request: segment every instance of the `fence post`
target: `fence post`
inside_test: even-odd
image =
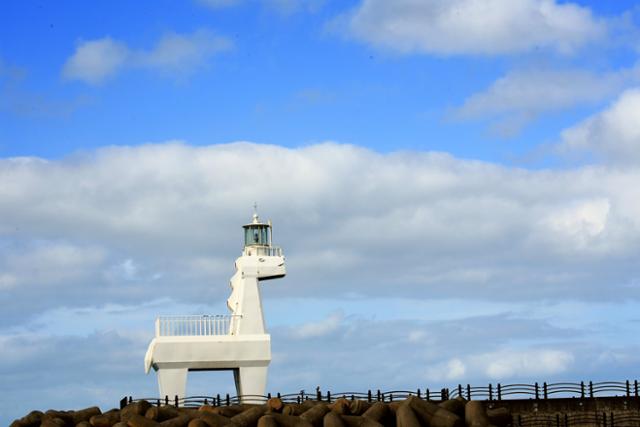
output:
[[[156,403],[158,404],[155,406],[160,407],[161,405],[161,400],[159,399],[158,398]],[[205,403],[206,405],[206,402]]]
[[[331,403],[331,395],[330,391],[327,391],[327,399],[328,403]]]
[[[543,397],[546,401],[548,398],[548,386],[546,382],[544,382],[543,385]]]
[[[228,393],[226,395],[226,406],[230,406],[230,397]]]
[[[539,398],[539,385],[536,381],[535,386],[535,399],[538,400]]]
[[[420,398],[421,398],[421,391],[419,387],[417,390],[417,397]]]
[[[593,382],[591,381],[589,381],[589,397],[592,398],[594,397],[593,386]]]
[[[493,394],[492,385],[490,382],[488,386],[489,400],[492,401],[493,399]]]
[[[636,397],[640,396],[639,395],[639,389],[638,380],[634,380],[635,396]]]
[[[370,389],[368,391],[367,397],[367,401],[370,402],[372,401],[372,393]]]
[[[127,404],[127,398],[126,396],[122,398],[119,403],[120,407],[120,409],[123,409]]]
[[[430,401],[430,392],[429,388],[427,388],[425,394],[427,402],[429,399]],[[637,391],[637,386],[636,389]]]
[[[168,395],[165,395],[165,405],[168,406],[169,404],[169,400]]]
[[[279,391],[277,394],[277,398],[280,399],[281,397],[281,395]]]
[[[175,407],[178,408],[179,404],[179,400],[178,395],[175,395],[174,399],[175,403]]]
[[[467,400],[471,400],[471,388],[470,384],[467,384]]]
[[[390,402],[393,402],[393,395],[394,394],[390,393]]]
[[[132,396],[129,396],[128,398],[128,402],[130,405],[133,401]]]
[[[462,386],[461,384],[458,384],[458,396],[460,397],[464,397],[463,393]]]
[[[319,386],[317,389],[316,395],[317,401],[321,401],[322,400],[322,396]]]
[[[501,384],[499,382],[497,385],[497,394],[498,400],[501,400],[502,398]]]
[[[581,398],[584,398],[585,396],[585,388],[584,381],[581,381],[580,385],[581,391]]]
[[[441,401],[443,401],[447,400],[447,393],[446,388],[442,388],[441,391]]]
[[[217,394],[217,405],[215,406],[221,406],[221,399],[220,394]]]
[[[381,393],[379,389],[377,391],[377,401],[380,401],[381,399]]]
[[[630,384],[629,380],[626,380],[626,393],[627,397],[630,397]]]

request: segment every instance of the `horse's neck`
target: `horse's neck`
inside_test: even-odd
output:
[[[232,293],[228,301],[229,308],[232,310],[232,314],[236,316],[237,328],[235,332],[239,335],[244,334],[265,334],[264,320],[262,309],[260,292],[258,279],[255,277],[244,275],[239,271],[233,277],[231,281]]]

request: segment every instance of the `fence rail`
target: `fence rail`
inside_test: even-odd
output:
[[[263,246],[253,246],[245,248],[248,255],[265,256],[283,256],[281,247],[273,246],[263,247]]]
[[[231,331],[232,323],[239,321],[241,316],[235,315],[190,315],[188,316],[162,316],[157,318],[155,323],[156,337],[171,336],[203,336],[228,335]]]
[[[453,388],[405,390],[394,390],[390,391],[372,390],[365,392],[321,392],[319,388],[313,393],[302,392],[290,394],[268,394],[264,396],[231,396],[227,394],[223,396],[219,394],[210,396],[192,396],[184,398],[173,397],[134,399],[130,396],[123,398],[120,402],[121,407],[134,401],[145,400],[158,405],[195,406],[206,404],[216,406],[233,405],[248,400],[257,403],[264,402],[273,397],[277,397],[286,403],[300,403],[306,400],[314,400],[331,402],[339,398],[358,400],[389,402],[405,399],[412,396],[427,400],[444,400],[460,397],[478,400],[516,400],[518,396],[530,399],[542,400],[558,398],[587,398],[621,396],[639,398],[639,380],[618,382],[594,382],[566,383],[500,384],[484,386],[459,385]],[[556,424],[556,420],[536,422],[535,426],[548,425],[548,427],[566,427],[570,424]],[[517,427],[530,427],[534,422],[523,416]],[[602,427],[612,427],[613,424],[601,424]],[[628,421],[636,427],[640,427],[640,424],[633,424],[633,420]],[[622,425],[616,422],[615,426]]]

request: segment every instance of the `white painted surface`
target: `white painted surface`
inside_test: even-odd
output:
[[[167,396],[171,399],[185,397],[188,370],[233,370],[238,395],[265,395],[267,369],[271,359],[271,349],[270,336],[266,331],[261,301],[260,288],[261,281],[283,277],[286,273],[285,261],[280,248],[271,246],[271,225],[259,222],[258,216],[254,213],[253,222],[245,226],[245,246],[242,255],[235,261],[236,271],[230,282],[232,292],[226,303],[233,314],[224,316],[167,316],[156,319],[156,336],[150,344],[145,357],[145,370],[147,374],[152,367],[157,371],[161,398]],[[250,402],[251,398],[245,398],[244,402]]]

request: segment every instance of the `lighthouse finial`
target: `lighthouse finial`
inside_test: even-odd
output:
[[[257,202],[254,202],[253,207],[254,211],[253,216],[253,223],[259,223],[259,219],[257,211]]]

